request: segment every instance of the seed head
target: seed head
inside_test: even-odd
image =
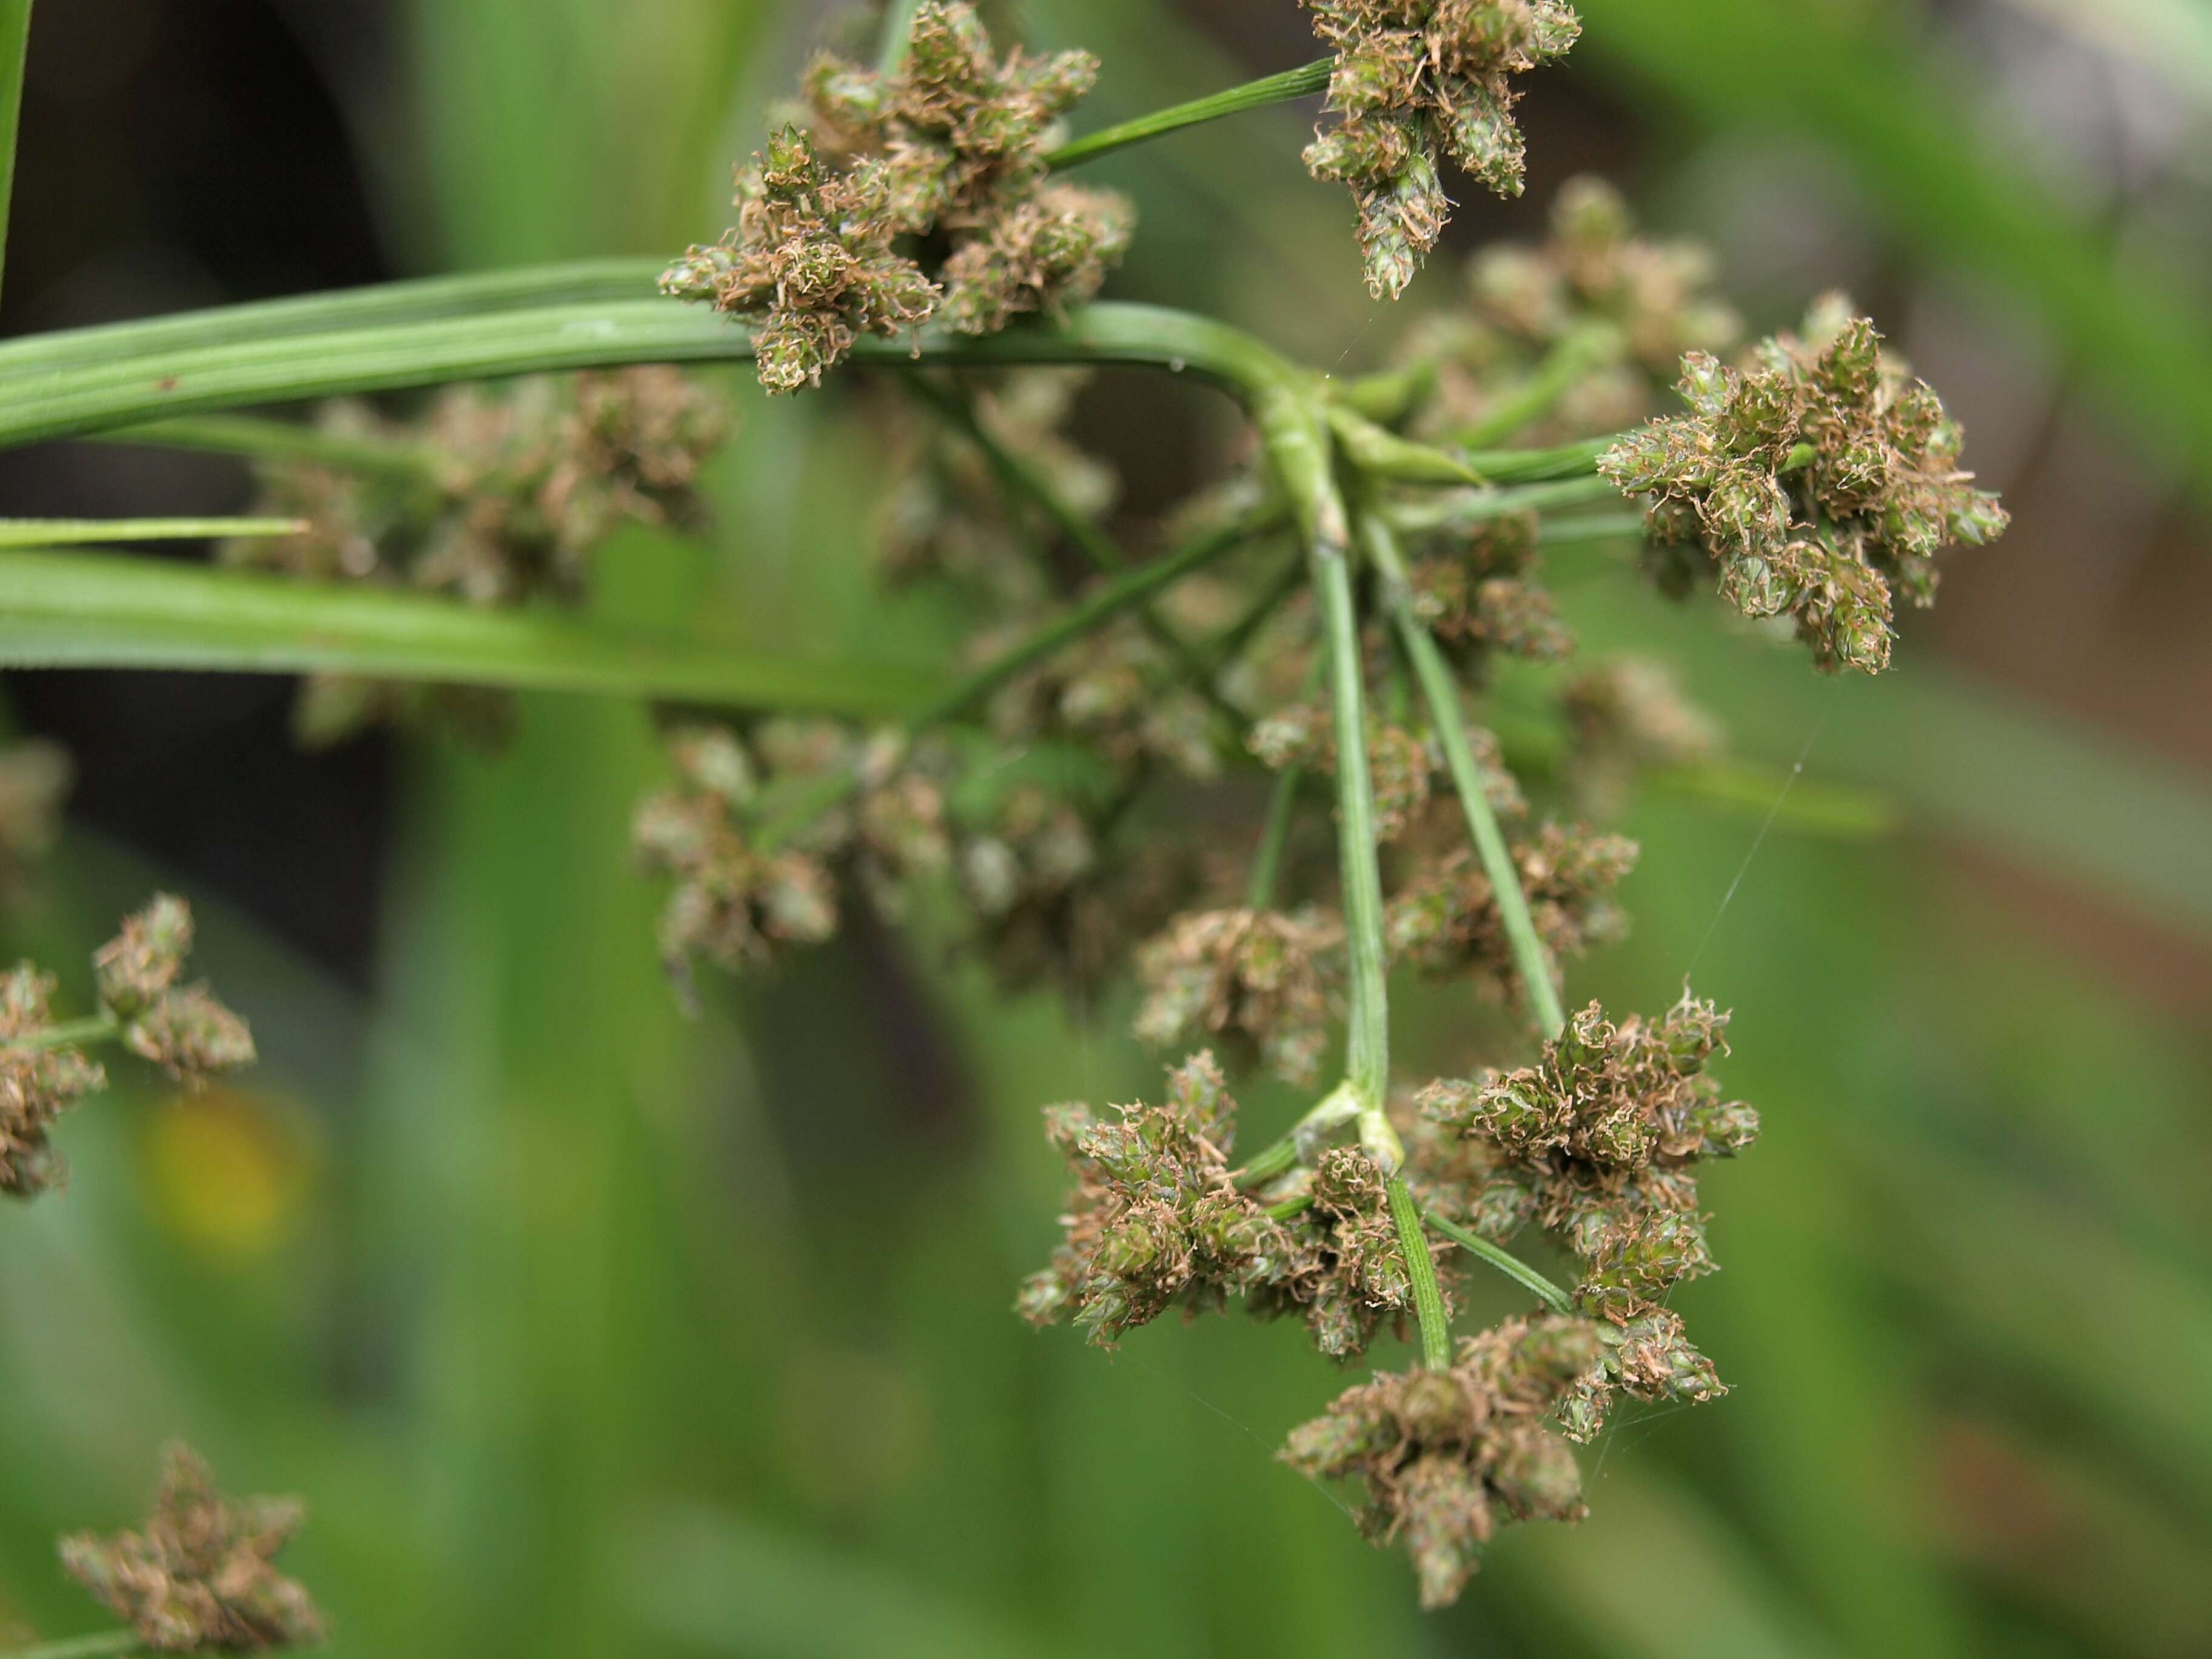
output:
[[[68,1573],[133,1628],[144,1645],[157,1651],[251,1653],[322,1642],[328,1623],[305,1588],[276,1571],[275,1559],[296,1534],[305,1517],[298,1500],[258,1498],[232,1503],[216,1493],[208,1466],[191,1449],[176,1444],[168,1449],[151,1515],[142,1531],[125,1531],[108,1538],[78,1533],[59,1541],[60,1559]]]
[[[83,1097],[106,1087],[104,1070],[74,1046],[18,1046],[40,1038],[51,1024],[50,1000],[56,981],[26,961],[0,980],[0,1192],[21,1200],[33,1197],[60,1183],[66,1167],[48,1138],[54,1121]]]
[[[1720,592],[1748,617],[1791,616],[1822,669],[1878,672],[1890,663],[1897,592],[1919,607],[1934,603],[1937,554],[1954,542],[1980,546],[2002,533],[2008,520],[1994,495],[1976,489],[1960,464],[1964,437],[1933,392],[1885,354],[1875,326],[1832,298],[1814,309],[1802,337],[1784,335],[1760,344],[1741,370],[1696,352],[1684,358],[1680,390],[1692,413],[1654,422],[1608,452],[1601,469],[1628,494],[1645,499],[1655,576],[1670,592],[1687,591],[1707,558],[1718,564]]]
[[[1518,96],[1512,77],[1565,55],[1580,33],[1575,13],[1558,0],[1307,0],[1317,35],[1338,55],[1327,106],[1339,118],[1304,153],[1314,177],[1347,183],[1357,204],[1369,288],[1377,299],[1399,297],[1439,236],[1451,210],[1436,167],[1439,151],[1502,196],[1518,196],[1523,185],[1523,143],[1511,112]]]
[[[1439,1608],[1455,1601],[1477,1565],[1480,1550],[1502,1522],[1544,1519],[1575,1522],[1583,1516],[1579,1473],[1571,1449],[1545,1427],[1545,1420],[1599,1361],[1601,1335],[1587,1320],[1543,1317],[1510,1321],[1461,1343],[1456,1364],[1449,1370],[1383,1374],[1341,1395],[1322,1416],[1292,1431],[1281,1457],[1316,1480],[1358,1480],[1364,1495],[1356,1519],[1377,1543],[1404,1543],[1416,1569],[1424,1608]]]
[[[1159,1047],[1185,1046],[1208,1039],[1257,1059],[1279,1077],[1303,1086],[1316,1082],[1328,1035],[1343,940],[1340,921],[1310,907],[1293,914],[1237,909],[1185,914],[1137,951],[1137,974],[1146,994],[1133,1026],[1139,1039]]]
[[[170,895],[157,895],[145,909],[125,920],[118,935],[95,953],[94,963],[102,1008],[119,1023],[125,1045],[196,1090],[215,1075],[252,1063],[257,1055],[250,1029],[243,1019],[220,1002],[205,984],[178,985],[192,945],[193,922],[189,905]]]

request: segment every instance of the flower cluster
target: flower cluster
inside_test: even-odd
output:
[[[1615,1025],[1595,1003],[1574,1016],[1537,1065],[1475,1082],[1438,1082],[1422,1093],[1423,1114],[1470,1144],[1462,1192],[1468,1225],[1501,1243],[1533,1222],[1559,1237],[1583,1267],[1576,1305],[1601,1322],[1606,1364],[1580,1386],[1561,1415],[1570,1434],[1586,1439],[1600,1425],[1615,1387],[1644,1399],[1705,1399],[1722,1390],[1710,1362],[1688,1344],[1665,1297],[1678,1282],[1713,1271],[1698,1205],[1695,1165],[1708,1158],[1735,1156],[1757,1137],[1759,1116],[1748,1105],[1724,1100],[1705,1065],[1723,1043],[1727,1016],[1687,994],[1657,1021],[1632,1017]]]
[[[1241,908],[1185,914],[1138,950],[1135,969],[1146,994],[1133,1026],[1139,1039],[1158,1047],[1183,1047],[1210,1039],[1241,1059],[1255,1060],[1287,1081],[1309,1086],[1318,1080],[1321,1059],[1328,1042],[1343,943],[1341,921],[1314,906],[1291,913]]]
[[[1478,432],[1486,445],[1507,439],[1542,446],[1610,433],[1658,413],[1687,352],[1727,352],[1741,339],[1741,320],[1715,288],[1716,263],[1710,251],[1695,242],[1651,240],[1639,234],[1625,200],[1610,183],[1584,175],[1567,181],[1553,199],[1548,238],[1537,244],[1496,243],[1478,252],[1466,267],[1466,305],[1424,316],[1411,326],[1396,356],[1402,365],[1434,374],[1434,391],[1418,412],[1417,430],[1436,440]]]
[[[1231,1165],[1237,1109],[1212,1055],[1203,1053],[1171,1072],[1164,1104],[1120,1107],[1114,1120],[1101,1120],[1080,1104],[1048,1109],[1046,1133],[1070,1162],[1078,1180],[1052,1263],[1023,1285],[1017,1310],[1036,1325],[1073,1322],[1101,1346],[1178,1307],[1191,1314],[1218,1310],[1234,1294],[1260,1317],[1300,1316],[1321,1352],[1344,1359],[1363,1352],[1386,1323],[1401,1323],[1411,1304],[1410,1279],[1389,1218],[1382,1171],[1361,1152],[1340,1147],[1322,1154],[1300,1193],[1270,1205],[1239,1188]]]
[[[1879,672],[1890,663],[1896,592],[1923,608],[1934,601],[1936,555],[1948,544],[1984,544],[2003,532],[2008,520],[1994,495],[1977,489],[1960,465],[1964,438],[1933,392],[1886,355],[1875,327],[1833,298],[1816,307],[1802,337],[1785,335],[1762,343],[1741,370],[1700,353],[1684,358],[1681,389],[1692,413],[1654,422],[1608,452],[1601,469],[1628,494],[1649,498],[1647,520],[1662,586],[1686,592],[1709,558],[1720,566],[1719,591],[1748,617],[1790,616],[1822,669]]]
[[[690,960],[702,955],[728,968],[764,964],[782,945],[823,943],[837,929],[840,876],[849,869],[878,901],[890,904],[905,882],[946,866],[951,857],[942,792],[895,732],[864,737],[830,721],[766,720],[746,739],[727,726],[683,726],[670,732],[665,744],[680,783],[642,803],[634,823],[634,844],[644,868],[674,880],[659,928],[662,955],[680,984],[688,984]]]
[[[1551,593],[1535,580],[1540,565],[1536,516],[1515,514],[1449,535],[1428,538],[1407,570],[1415,591],[1417,612],[1440,643],[1470,669],[1478,668],[1486,653],[1542,661],[1558,661],[1573,653],[1575,637],[1560,620]]]
[[[1436,978],[1472,975],[1478,988],[1492,994],[1524,996],[1494,887],[1474,852],[1463,847],[1417,869],[1388,900],[1384,934],[1391,958]],[[1547,822],[1531,837],[1512,843],[1511,851],[1535,928],[1554,967],[1595,945],[1613,942],[1626,933],[1626,919],[1612,898],[1613,890],[1633,867],[1638,850],[1635,842],[1620,836]]]
[[[1440,235],[1451,208],[1436,166],[1439,150],[1502,196],[1518,196],[1524,180],[1523,141],[1511,112],[1518,96],[1511,77],[1565,56],[1579,35],[1579,21],[1562,0],[1307,0],[1317,34],[1338,56],[1327,103],[1339,122],[1308,148],[1304,161],[1315,177],[1349,184],[1357,204],[1368,287],[1378,299],[1400,296]]]
[[[213,1076],[253,1062],[256,1048],[246,1022],[220,1002],[204,983],[179,985],[193,936],[191,911],[183,901],[162,894],[124,922],[118,936],[101,947],[93,959],[101,1011],[94,1020],[58,1025],[50,1011],[56,979],[27,961],[0,978],[0,1191],[18,1198],[31,1198],[58,1185],[66,1169],[49,1138],[59,1115],[107,1085],[105,1070],[82,1051],[86,1042],[115,1040],[191,1088],[203,1087]]]
[[[169,1448],[149,1518],[142,1530],[125,1530],[108,1538],[82,1533],[62,1539],[58,1550],[65,1571],[132,1628],[145,1648],[161,1652],[258,1652],[321,1642],[327,1637],[327,1621],[304,1586],[278,1572],[274,1562],[305,1522],[304,1507],[295,1499],[257,1498],[233,1503],[216,1493],[208,1465],[187,1447]]]
[[[866,335],[890,337],[935,318],[962,333],[992,333],[1017,316],[1087,300],[1127,252],[1133,221],[1121,197],[1051,180],[1045,161],[1054,123],[1091,89],[1097,60],[1079,51],[1036,60],[1017,50],[1000,59],[972,5],[930,2],[919,9],[901,66],[881,75],[826,55],[813,64],[805,82],[813,131],[786,126],[738,177],[738,222],[715,246],[693,248],[664,276],[665,292],[757,319],[758,375],[772,392],[813,386]]]
[[[1418,1572],[1422,1607],[1435,1609],[1454,1601],[1477,1566],[1479,1550],[1502,1522],[1547,1519],[1573,1522],[1583,1516],[1580,1473],[1571,1449],[1547,1427],[1547,1419],[1598,1362],[1596,1328],[1583,1320],[1545,1317],[1507,1322],[1461,1343],[1455,1364],[1446,1370],[1383,1374],[1341,1395],[1322,1416],[1293,1430],[1281,1456],[1295,1468],[1317,1480],[1358,1480],[1364,1492],[1358,1517],[1364,1531],[1378,1543],[1403,1543]]]
[[[263,464],[261,511],[307,520],[308,529],[293,537],[234,541],[224,550],[228,561],[313,580],[374,582],[450,593],[476,606],[516,606],[543,598],[574,601],[586,587],[592,556],[624,524],[696,524],[704,514],[695,489],[703,464],[727,441],[734,419],[726,398],[672,368],[641,367],[567,377],[527,379],[498,389],[462,386],[441,393],[417,421],[386,421],[356,403],[331,404],[320,415],[322,433],[386,459],[381,469],[355,472],[322,463],[287,460]],[[510,705],[500,693],[325,675],[308,679],[295,716],[302,739],[318,746],[341,740],[371,724],[434,714],[480,738],[495,738],[507,726]]]
[[[1124,619],[1103,627],[1003,687],[991,700],[985,716],[993,737],[1009,749],[1042,743],[1081,747],[1124,775],[1156,762],[1188,778],[1206,781],[1220,771],[1210,709],[1196,691],[1181,682],[1180,669],[1163,647],[1136,622]],[[1028,623],[986,631],[975,638],[974,655],[987,662],[1027,632]]]

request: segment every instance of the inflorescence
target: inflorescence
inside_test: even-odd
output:
[[[990,334],[1023,313],[1056,310],[1091,297],[1126,253],[1133,225],[1129,206],[1118,195],[1051,179],[1045,159],[1056,122],[1091,89],[1097,62],[1080,51],[1036,60],[1017,50],[1000,59],[972,5],[931,2],[920,8],[900,67],[882,74],[824,55],[805,79],[811,126],[786,125],[738,176],[738,222],[714,246],[694,248],[664,276],[663,291],[757,321],[757,362],[763,386],[781,393],[818,384],[864,335],[893,337],[936,319],[959,333]]]
[[[160,1652],[252,1653],[319,1643],[328,1636],[327,1622],[305,1587],[276,1571],[274,1560],[301,1529],[305,1509],[295,1498],[255,1498],[233,1502],[217,1494],[209,1467],[197,1454],[181,1444],[168,1448],[151,1514],[143,1528],[104,1537],[88,1533],[64,1537],[58,1548],[66,1571],[132,1628],[145,1648]]]
[[[1347,183],[1357,204],[1368,287],[1377,299],[1395,299],[1404,291],[1441,235],[1451,207],[1437,166],[1439,151],[1501,196],[1518,196],[1524,185],[1524,143],[1514,118],[1515,76],[1566,55],[1581,33],[1577,17],[1561,0],[1306,0],[1318,35],[1338,56],[1327,106],[1339,120],[1304,153],[1308,169],[1317,178]]]
[[[106,1088],[106,1070],[85,1053],[87,1044],[115,1041],[191,1089],[254,1060],[256,1049],[247,1024],[218,1000],[204,983],[179,984],[191,946],[194,923],[185,902],[163,894],[123,923],[120,932],[93,957],[100,1012],[89,1020],[58,1024],[50,1012],[56,978],[26,961],[0,978],[0,1193],[25,1199],[48,1190],[63,1180],[66,1167],[50,1139],[54,1121],[83,1098]]]
[[[1680,390],[1692,413],[1656,421],[1613,447],[1601,469],[1628,494],[1647,498],[1651,567],[1663,588],[1680,594],[1696,584],[1709,561],[1718,564],[1720,592],[1749,617],[1791,617],[1821,669],[1879,672],[1890,664],[1897,592],[1918,607],[1934,603],[1936,555],[1950,544],[1984,544],[2003,532],[2008,520],[1994,495],[1976,489],[1960,464],[1964,436],[1933,392],[1883,351],[1881,335],[1838,297],[1814,308],[1802,334],[1765,341],[1740,369],[1699,352],[1685,357]]]

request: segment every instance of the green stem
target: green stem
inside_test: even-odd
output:
[[[0,520],[0,550],[110,544],[123,542],[276,538],[299,534],[309,527],[307,520],[279,518],[181,518],[133,520]]]
[[[1042,627],[913,715],[907,723],[914,730],[944,722],[972,710],[1005,684],[1121,613],[1146,603],[1155,593],[1243,544],[1263,526],[1248,518],[1218,527],[1192,540],[1182,548],[1136,568],[1123,570],[1054,620]]]
[[[0,343],[0,378],[114,362],[126,357],[207,349],[348,329],[460,320],[514,309],[641,300],[654,297],[665,261],[629,258],[547,264],[382,284],[27,336]]]
[[[113,1659],[141,1652],[146,1644],[135,1631],[124,1630],[59,1639],[26,1648],[8,1650],[0,1659]]]
[[[1045,156],[1047,166],[1058,171],[1079,166],[1114,152],[1195,125],[1326,91],[1334,70],[1334,58],[1323,58],[1300,67],[1146,115],[1071,142]]]
[[[1446,1370],[1451,1364],[1449,1330],[1440,1286],[1422,1224],[1420,1212],[1402,1173],[1391,1176],[1387,1186],[1390,1211],[1411,1283],[1425,1368]]]
[[[1565,1015],[1548,956],[1536,930],[1511,853],[1487,793],[1467,732],[1455,678],[1418,612],[1395,535],[1378,514],[1363,509],[1358,520],[1363,549],[1377,573],[1385,600],[1419,684],[1497,903],[1528,1001],[1545,1036],[1555,1036],[1565,1025]]]
[[[18,139],[19,122],[32,12],[32,0],[0,0],[0,276],[4,276],[5,239],[9,227]]]
[[[1239,1187],[1250,1188],[1262,1186],[1296,1168],[1299,1162],[1299,1147],[1296,1134],[1285,1135],[1236,1171],[1236,1182]]]
[[[1612,434],[1547,448],[1486,450],[1470,447],[1462,457],[1469,467],[1493,484],[1530,483],[1581,477],[1592,473],[1603,455],[1620,442],[1623,434]]]
[[[1620,355],[1624,344],[1619,330],[1610,325],[1596,325],[1571,331],[1557,343],[1527,380],[1480,421],[1458,433],[1458,442],[1477,450],[1507,441],[1552,411],[1562,398],[1595,368]]]
[[[878,64],[880,72],[886,75],[895,74],[902,66],[911,43],[914,23],[922,0],[886,0],[879,39]]]
[[[1609,479],[1592,475],[1513,488],[1442,492],[1414,502],[1393,504],[1382,510],[1394,530],[1415,533],[1469,528],[1520,513],[1539,513],[1618,500],[1620,493]]]
[[[506,611],[474,608],[440,596],[359,585],[322,585],[256,573],[123,555],[0,553],[0,667],[116,667],[284,673],[328,672],[515,689],[595,693],[726,708],[810,711],[870,720],[897,715],[943,691],[941,677],[873,661],[802,660],[743,651],[720,641],[637,632],[542,610]]]
[[[434,483],[441,469],[437,455],[426,447],[367,437],[331,433],[296,422],[246,416],[210,415],[154,422],[103,435],[100,441],[235,455],[258,460],[297,460],[416,483]]]
[[[1264,1213],[1279,1221],[1290,1219],[1312,1207],[1314,1201],[1313,1196],[1309,1193],[1296,1195],[1265,1207]]]
[[[0,1048],[21,1051],[44,1051],[112,1041],[120,1036],[121,1024],[112,1015],[105,1012],[50,1026],[0,1044]]]
[[[1535,1295],[1545,1307],[1556,1314],[1568,1314],[1573,1310],[1570,1295],[1543,1274],[1509,1252],[1458,1224],[1430,1211],[1424,1217],[1426,1224],[1462,1249],[1486,1261]]]
[[[1273,906],[1291,830],[1295,820],[1297,801],[1302,781],[1302,769],[1294,765],[1286,767],[1276,780],[1267,823],[1248,884],[1247,908],[1255,912],[1264,912]]]

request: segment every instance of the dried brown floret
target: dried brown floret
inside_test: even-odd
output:
[[[1300,1316],[1320,1352],[1340,1361],[1357,1358],[1386,1328],[1403,1337],[1413,1307],[1412,1285],[1402,1247],[1391,1217],[1383,1170],[1357,1148],[1335,1147],[1321,1153],[1305,1185],[1311,1203],[1286,1224],[1297,1246],[1295,1269],[1250,1288],[1247,1303],[1260,1317]],[[1446,1261],[1449,1249],[1433,1240],[1427,1243],[1449,1310],[1455,1282]]]
[[[276,1571],[275,1559],[298,1533],[306,1512],[297,1499],[257,1498],[234,1503],[217,1495],[207,1465],[188,1448],[176,1444],[168,1449],[151,1515],[142,1531],[123,1531],[108,1539],[82,1533],[62,1539],[58,1550],[66,1571],[134,1629],[145,1647],[164,1652],[257,1652],[321,1642],[327,1635],[327,1622],[305,1588]]]
[[[1655,422],[1614,447],[1601,469],[1628,494],[1646,498],[1655,575],[1670,591],[1686,591],[1709,559],[1718,563],[1720,592],[1750,617],[1790,615],[1821,668],[1876,672],[1889,665],[1897,590],[1917,606],[1932,605],[1938,580],[1935,557],[1949,544],[1984,544],[2003,532],[2008,520],[1994,495],[1978,490],[1960,465],[1964,437],[1931,390],[1885,354],[1875,327],[1833,297],[1814,309],[1802,337],[1784,335],[1759,345],[1741,371],[1698,353],[1684,358],[1681,390],[1693,413]]]
[[[755,333],[760,379],[774,392],[816,384],[863,333],[892,335],[935,317],[963,333],[994,332],[1019,313],[1054,310],[1091,297],[1127,251],[1133,220],[1127,204],[1114,193],[1048,181],[1045,158],[1056,121],[1091,88],[1097,63],[1079,51],[1039,60],[1017,50],[1000,58],[972,5],[930,2],[918,10],[898,69],[880,74],[827,55],[814,63],[805,83],[815,131],[787,127],[739,179],[739,222],[714,247],[695,247],[663,277],[664,292],[763,319]],[[915,237],[944,251],[934,278],[894,246]]]
[[[106,1087],[105,1072],[74,1045],[50,1043],[45,1036],[52,1024],[49,1006],[55,981],[27,961],[0,979],[0,1193],[25,1200],[52,1188],[62,1179],[65,1166],[48,1139],[53,1121],[81,1099]]]
[[[1395,299],[1402,292],[1441,234],[1450,209],[1435,165],[1439,149],[1502,196],[1518,196],[1523,185],[1523,144],[1511,112],[1518,96],[1511,78],[1567,53],[1579,34],[1579,21],[1560,0],[1307,0],[1317,35],[1338,55],[1327,104],[1339,122],[1307,149],[1304,160],[1314,177],[1347,183],[1358,206],[1368,286],[1376,297]]]
[[[1102,1121],[1081,1104],[1051,1108],[1046,1114],[1048,1135],[1069,1159],[1079,1180],[1062,1222],[1066,1232],[1048,1267],[1024,1283],[1017,1310],[1035,1324],[1073,1322],[1099,1346],[1111,1346],[1127,1329],[1146,1324],[1178,1304],[1193,1312],[1219,1308],[1228,1296],[1305,1270],[1290,1231],[1230,1179],[1237,1108],[1211,1055],[1201,1054],[1171,1072],[1164,1104],[1121,1106],[1114,1120]]]
[[[1391,958],[1438,978],[1472,974],[1484,993],[1520,998],[1525,995],[1494,890],[1478,857],[1462,848],[1415,871],[1385,905],[1385,938]],[[1537,931],[1558,976],[1558,964],[1595,945],[1613,941],[1625,933],[1626,921],[1610,896],[1636,862],[1638,846],[1626,838],[1547,823],[1532,838],[1514,843],[1511,851]]]
[[[1433,733],[1371,716],[1367,726],[1367,757],[1373,793],[1376,834],[1384,842],[1397,842],[1421,819],[1447,775],[1442,748]],[[1328,775],[1336,771],[1337,755],[1333,714],[1316,703],[1294,702],[1255,722],[1247,741],[1249,750],[1272,770],[1297,767]],[[1492,732],[1480,726],[1468,726],[1468,737],[1493,807],[1509,816],[1525,811],[1526,803]]]
[[[1695,1164],[1710,1158],[1734,1156],[1756,1139],[1759,1116],[1748,1105],[1724,1100],[1704,1066],[1723,1045],[1727,1017],[1688,995],[1656,1022],[1632,1017],[1615,1026],[1595,1003],[1572,1018],[1537,1066],[1470,1083],[1441,1081],[1422,1092],[1420,1110],[1473,1145],[1453,1172],[1461,1186],[1458,1205],[1474,1230],[1503,1243],[1532,1221],[1555,1233],[1583,1264],[1577,1307],[1608,1325],[1604,1371],[1580,1392],[1567,1425],[1580,1436],[1595,1431],[1613,1387],[1645,1397],[1706,1399],[1722,1389],[1709,1362],[1686,1341],[1663,1301],[1674,1285],[1714,1270],[1698,1206]]]
[[[297,536],[234,541],[223,549],[226,560],[316,580],[368,581],[440,591],[480,606],[516,606],[543,598],[574,602],[586,589],[592,556],[623,524],[694,524],[704,515],[696,488],[702,466],[726,441],[734,422],[728,399],[673,368],[643,366],[565,377],[526,379],[496,389],[460,386],[440,393],[418,421],[387,422],[353,402],[326,405],[319,423],[326,434],[418,458],[416,471],[355,475],[318,464],[276,460],[261,465],[261,512],[305,520],[308,527]],[[310,678],[295,709],[295,731],[303,742],[323,747],[374,724],[435,720],[487,744],[502,738],[512,721],[512,698],[489,690],[328,675]]]
[[[194,927],[189,905],[169,895],[157,895],[145,909],[125,920],[118,936],[101,947],[93,958],[101,1006],[118,1024],[120,1038],[132,1052],[164,1067],[173,1078],[197,1089],[214,1075],[252,1063],[257,1054],[247,1023],[220,1002],[205,984],[178,985],[191,947]]]
[[[1176,667],[1162,647],[1133,620],[1125,618],[1101,628],[1001,688],[990,701],[985,714],[994,736],[1008,747],[1048,741],[1080,744],[1125,770],[1157,760],[1187,777],[1210,781],[1219,770],[1209,709],[1204,701],[1177,678]],[[1029,630],[1018,628],[994,631],[977,639],[973,651],[986,662]]]
[[[908,882],[945,867],[951,857],[943,796],[935,780],[914,766],[906,740],[889,732],[869,739],[829,721],[769,720],[756,730],[750,744],[726,726],[686,726],[670,732],[666,747],[681,783],[644,801],[633,824],[633,842],[642,866],[676,882],[659,927],[664,959],[680,985],[688,984],[689,963],[700,955],[732,969],[766,965],[781,945],[819,944],[835,934],[838,921],[838,872],[848,870],[878,903],[893,908]]]
[[[1579,1473],[1571,1449],[1545,1426],[1547,1419],[1598,1361],[1600,1341],[1596,1328],[1582,1319],[1543,1317],[1511,1321],[1462,1342],[1451,1369],[1383,1374],[1341,1395],[1322,1417],[1293,1429],[1281,1456],[1314,1480],[1359,1481],[1364,1497],[1356,1516],[1364,1532],[1378,1544],[1404,1543],[1419,1578],[1422,1607],[1437,1608],[1455,1601],[1478,1564],[1479,1552],[1502,1522],[1548,1519],[1573,1522],[1583,1516]]]
[[[1573,653],[1575,638],[1559,617],[1552,595],[1535,579],[1540,565],[1535,514],[1518,514],[1489,523],[1443,547],[1432,547],[1412,562],[1407,572],[1414,591],[1416,609],[1437,640],[1462,657],[1492,651],[1539,660],[1559,660]]]
[[[1255,1058],[1289,1082],[1310,1085],[1316,1080],[1328,1030],[1343,939],[1341,921],[1310,907],[1292,914],[1236,909],[1186,914],[1138,950],[1137,974],[1147,994],[1133,1026],[1139,1039],[1162,1047],[1183,1047],[1207,1038]]]

